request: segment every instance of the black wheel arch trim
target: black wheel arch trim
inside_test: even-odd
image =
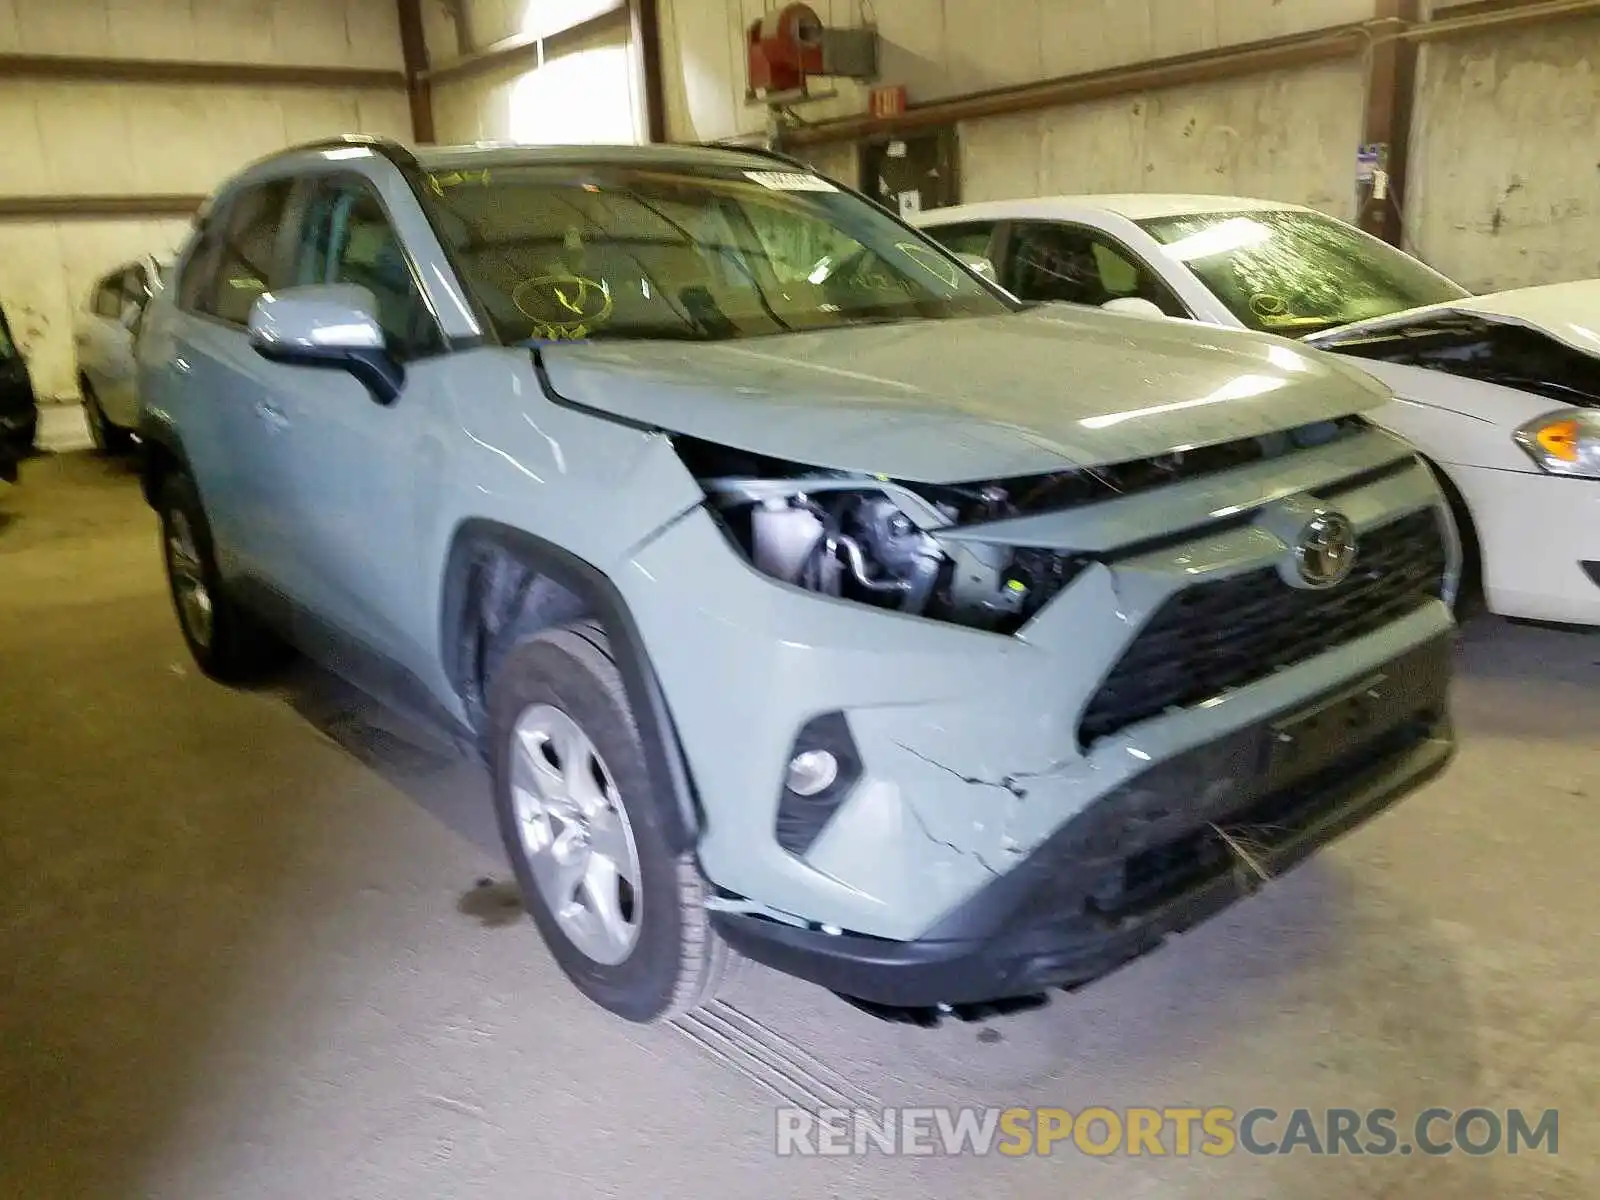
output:
[[[177,428],[170,418],[153,414],[147,408],[141,415],[138,430],[140,440],[139,469],[142,493],[148,506],[155,507],[158,500],[157,487],[160,478],[163,459],[171,460],[193,478],[190,461]]]
[[[458,688],[467,668],[458,632],[467,616],[469,557],[484,545],[499,548],[583,599],[610,638],[613,654],[638,726],[652,783],[672,801],[664,810],[668,842],[674,853],[686,853],[695,846],[703,823],[699,802],[669,707],[642,636],[621,593],[605,573],[586,560],[538,536],[492,520],[473,517],[457,526],[447,557],[441,608],[440,646],[446,674]]]

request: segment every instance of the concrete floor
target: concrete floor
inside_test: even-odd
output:
[[[267,693],[227,692],[192,671],[166,603],[150,516],[126,468],[78,453],[25,463],[22,487],[0,491],[0,705],[6,748],[0,779],[0,1112],[0,1195],[42,1200],[118,1197],[434,1200],[620,1195],[726,1200],[889,1196],[1347,1198],[1593,1197],[1600,1194],[1600,960],[1591,899],[1600,846],[1600,639],[1485,622],[1465,632],[1458,706],[1465,746],[1447,778],[1209,926],[1078,996],[983,1029],[955,1024],[933,1031],[882,1025],[811,988],[753,969],[711,1017],[655,1030],[624,1026],[576,997],[500,887],[475,884],[505,877],[477,771],[401,740],[367,705],[309,669]],[[772,1152],[778,1098],[825,1103],[1393,1108],[1408,1116],[1430,1105],[1561,1108],[1560,1153],[1487,1158],[1087,1158],[1068,1148],[1049,1158],[777,1159]]]

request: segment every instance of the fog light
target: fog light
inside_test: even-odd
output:
[[[838,779],[839,765],[835,755],[825,750],[807,750],[795,756],[788,765],[786,785],[791,792],[803,797],[815,796],[830,787]]]
[[[797,733],[781,776],[775,783],[779,791],[774,821],[774,837],[780,847],[791,855],[804,856],[862,777],[862,760],[843,712],[833,711],[812,716]]]

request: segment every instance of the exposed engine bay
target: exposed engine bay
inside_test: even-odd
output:
[[[1320,344],[1328,351],[1353,357],[1420,367],[1525,391],[1577,407],[1600,408],[1600,367],[1595,358],[1536,330],[1467,314],[1455,313],[1346,340],[1334,339]]]
[[[816,593],[1003,634],[1019,630],[1093,561],[1091,557],[1014,544],[941,537],[941,532],[1082,506],[1229,469],[1336,440],[1370,428],[1362,418],[1353,416],[1261,437],[1172,452],[1157,458],[1013,479],[957,484],[910,483],[856,472],[809,467],[684,437],[674,438],[675,447],[706,493],[708,505],[732,544],[761,573]]]
[[[1082,569],[1084,561],[1047,550],[940,541],[936,531],[959,524],[966,513],[993,510],[998,518],[1014,506],[1004,487],[988,486],[948,499],[936,499],[890,481],[871,481],[846,473],[821,472],[788,480],[746,476],[725,476],[701,480],[725,530],[760,572],[821,594],[1003,633],[1018,629]]]

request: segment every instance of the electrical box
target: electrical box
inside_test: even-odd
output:
[[[868,83],[877,78],[879,37],[875,28],[829,28],[809,5],[793,2],[754,21],[747,29],[747,97],[757,100],[806,96],[810,77],[848,78]]]

